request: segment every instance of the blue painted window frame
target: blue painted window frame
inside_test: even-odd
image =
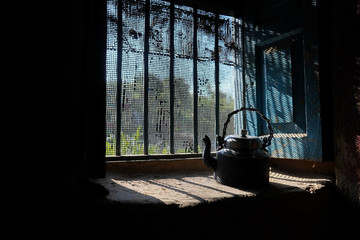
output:
[[[270,49],[282,49],[286,47],[290,47],[291,61],[291,73],[292,89],[293,107],[292,111],[293,115],[293,121],[285,123],[272,123],[275,132],[290,133],[306,133],[305,85],[304,82],[304,58],[303,29],[299,28],[289,32],[262,42],[255,45],[256,77],[256,93],[257,97],[256,101],[257,109],[260,109],[265,115],[269,115],[266,103],[266,83],[267,79],[266,72],[266,51]],[[258,135],[264,135],[269,134],[267,128],[258,116],[257,122],[258,126]]]

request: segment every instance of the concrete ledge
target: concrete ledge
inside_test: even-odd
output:
[[[123,175],[132,176],[140,174],[167,173],[183,173],[204,172],[209,172],[209,170],[203,163],[201,158],[194,158],[190,159],[172,159],[168,160],[164,159],[149,160],[129,161],[112,161],[106,163],[106,176],[119,175],[117,174]]]
[[[201,159],[195,159],[188,161],[152,161],[133,163],[120,162],[108,164],[106,178],[95,180],[107,188],[110,193],[105,199],[92,197],[86,195],[78,198],[74,203],[76,224],[81,223],[92,239],[94,233],[99,233],[101,239],[112,239],[116,238],[133,239],[141,239],[153,237],[157,239],[224,239],[228,238],[255,239],[328,239],[338,236],[343,239],[353,237],[355,232],[348,229],[355,230],[359,219],[352,209],[341,198],[330,176],[313,172],[311,174],[281,171],[272,165],[270,183],[268,187],[256,191],[247,189],[237,189],[219,184],[212,178],[212,172],[203,166]],[[342,219],[338,223],[333,219]]]
[[[293,173],[291,174],[274,169],[271,170],[269,186],[258,190],[244,189],[238,189],[217,183],[212,176],[212,172],[205,168],[199,159],[190,160],[168,161],[164,162],[158,161],[150,162],[110,163],[107,167],[107,174],[106,178],[95,180],[99,183],[107,188],[110,193],[107,199],[118,203],[135,204],[150,204],[171,205],[181,207],[181,208],[230,199],[264,197],[277,197],[281,195],[293,193],[301,193],[312,194],[321,189],[331,182],[331,179],[323,176],[319,177],[313,176],[300,176]]]

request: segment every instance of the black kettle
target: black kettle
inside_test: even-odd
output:
[[[255,188],[265,187],[269,182],[269,155],[266,147],[270,145],[273,137],[273,130],[268,118],[259,111],[253,108],[247,108],[243,107],[228,114],[228,118],[224,125],[223,136],[217,136],[218,147],[216,154],[216,158],[212,157],[210,152],[211,146],[210,138],[206,135],[203,139],[205,146],[202,156],[204,164],[209,167],[214,171],[214,176],[217,182],[234,187]],[[259,137],[247,136],[247,130],[241,130],[241,136],[230,135],[225,137],[226,133],[226,129],[231,117],[241,111],[256,111],[267,123],[269,131],[269,135],[261,139]]]

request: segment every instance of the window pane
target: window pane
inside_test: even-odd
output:
[[[122,16],[123,26],[123,39],[122,62],[122,82],[121,105],[121,155],[138,154],[142,154],[144,149],[143,130],[144,112],[143,114],[144,90],[144,68],[143,57],[144,51],[145,5],[145,1],[123,1],[123,12]]]
[[[135,1],[131,0],[108,0],[107,19],[108,32],[107,36],[106,69],[107,84],[106,97],[106,155],[125,155],[144,154],[144,104],[144,100],[148,105],[147,113],[148,135],[148,154],[170,154],[170,142],[174,141],[174,153],[195,153],[197,148],[201,152],[201,140],[205,134],[211,138],[213,152],[215,148],[216,112],[215,59],[215,32],[216,14],[197,9],[196,50],[194,54],[194,8],[174,4],[174,15],[171,17],[170,1],[150,0],[150,8],[145,8],[146,0]],[[219,65],[220,74],[219,97],[220,123],[222,127],[228,113],[234,109],[234,97],[236,90],[233,82],[237,81],[236,66],[236,51],[234,47],[234,34],[232,18],[221,16],[219,22]],[[174,53],[174,65],[170,66],[171,60],[170,26],[172,17],[174,21]],[[145,15],[149,17],[149,48],[145,50]],[[148,72],[144,74],[144,53],[148,58]],[[174,119],[173,126],[174,139],[170,139],[170,119]],[[174,95],[170,97],[170,78],[174,81]],[[234,120],[228,126],[228,134],[234,133]],[[118,23],[118,4],[121,4],[121,24]],[[144,89],[144,76],[148,76],[148,88]],[[118,44],[118,29],[122,34]],[[170,99],[174,104],[174,109],[170,109]],[[194,91],[194,83],[198,89],[195,95]],[[148,99],[144,99],[144,90],[147,94]],[[170,71],[171,66],[174,72],[172,77]],[[197,140],[199,146],[193,146]],[[116,75],[121,69],[121,76]],[[198,115],[194,117],[194,109]],[[194,73],[194,63],[197,67]],[[198,99],[193,99],[196,94]]]
[[[215,14],[199,10],[198,11],[197,47],[198,53],[197,65],[198,77],[197,81],[198,91],[198,143],[201,144],[201,140],[206,134],[210,137],[212,145],[212,149],[214,152],[216,143],[215,136],[215,126],[216,122],[215,113],[215,41]]]
[[[116,3],[118,2],[113,0],[114,1],[108,1],[107,10],[107,40],[106,63],[106,155],[115,155],[116,141],[116,109],[117,87],[117,75],[116,71],[117,57],[117,9]]]
[[[240,68],[239,37],[235,32],[239,32],[240,26],[236,19],[228,16],[220,15],[219,20],[219,67],[220,71],[219,82],[219,114],[220,134],[222,134],[223,126],[227,119],[227,115],[235,109],[235,94],[237,90],[240,94],[239,88],[234,87],[240,82],[241,75]],[[235,130],[235,121],[241,118],[238,113],[237,115],[233,116],[228,125],[226,131],[227,135],[234,134],[238,134]]]
[[[156,0],[152,0],[150,10],[150,22],[149,45],[149,117],[149,154],[153,154],[170,153],[170,133],[169,129],[170,125],[170,92],[169,88],[170,70],[170,10],[168,2]]]
[[[174,86],[175,90],[174,103],[174,143],[175,153],[185,153],[194,152],[193,139],[193,59],[193,10],[192,8],[175,5],[174,14],[174,49],[175,53],[174,64]]]

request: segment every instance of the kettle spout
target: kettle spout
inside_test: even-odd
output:
[[[206,135],[205,136],[202,140],[204,142],[205,146],[205,147],[203,150],[202,156],[204,164],[208,167],[215,171],[216,170],[217,160],[211,156],[211,142],[210,138]]]

